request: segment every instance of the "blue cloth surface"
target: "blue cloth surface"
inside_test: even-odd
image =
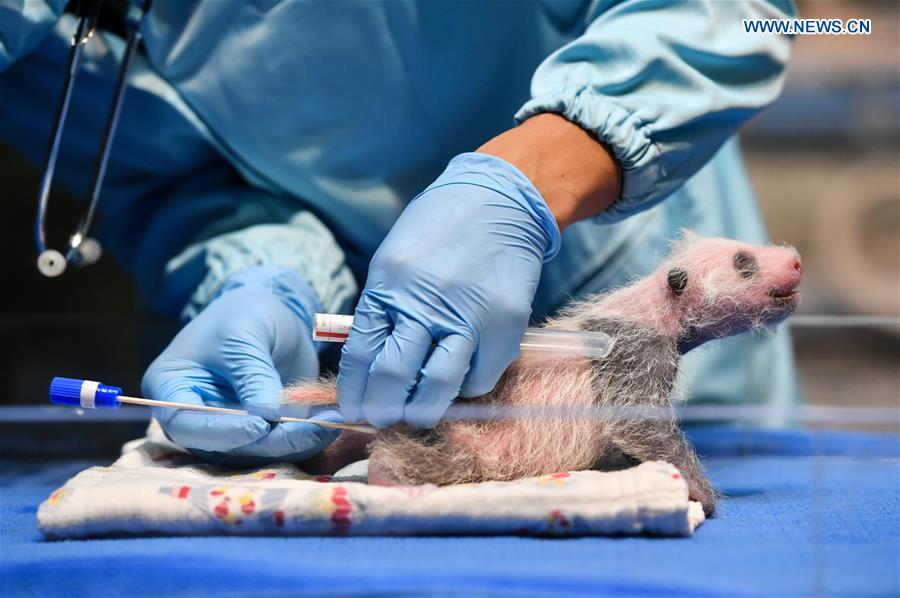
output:
[[[552,595],[563,593],[590,595],[745,596],[775,595],[896,596],[900,590],[900,546],[898,528],[900,441],[895,435],[753,431],[731,428],[712,428],[692,433],[717,488],[725,494],[718,516],[702,525],[692,539],[632,538],[541,539],[518,537],[305,538],[258,537],[136,538],[55,542],[43,540],[35,525],[36,506],[69,477],[95,462],[77,461],[35,464],[4,462],[0,479],[0,590],[3,596],[90,595],[214,595],[218,596],[355,594]]]

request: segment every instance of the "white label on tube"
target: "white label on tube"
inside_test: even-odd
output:
[[[100,383],[95,381],[84,380],[80,390],[80,403],[83,408],[91,409],[95,409],[95,396]]]
[[[313,339],[317,341],[338,342],[344,342],[348,337],[353,324],[353,316],[348,315],[328,314],[316,313],[314,319]]]

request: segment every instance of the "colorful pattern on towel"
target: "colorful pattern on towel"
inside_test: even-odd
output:
[[[310,476],[291,464],[279,464],[253,470],[227,471],[204,462],[151,431],[149,438],[127,444],[121,457],[110,467],[93,467],[78,474],[43,502],[38,511],[39,528],[50,538],[158,534],[181,535],[230,534],[315,535],[516,534],[560,536],[581,535],[637,535],[689,536],[704,519],[699,504],[688,500],[687,487],[676,468],[664,462],[651,462],[618,472],[561,472],[531,479],[452,486],[380,487],[357,482],[332,481],[330,476]]]

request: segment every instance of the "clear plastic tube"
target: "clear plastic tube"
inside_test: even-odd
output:
[[[527,328],[520,346],[522,353],[567,356],[580,356],[597,359],[602,359],[609,355],[614,344],[614,339],[606,333],[532,328]]]
[[[573,331],[539,328],[527,328],[520,346],[522,353],[569,357],[584,357],[598,359],[605,358],[610,352],[614,344],[614,339],[608,334],[601,332]],[[330,314],[315,314],[313,334],[313,340],[331,342],[345,342],[352,327],[353,317],[348,315]]]

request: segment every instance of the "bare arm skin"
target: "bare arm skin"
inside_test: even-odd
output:
[[[622,187],[622,171],[611,151],[588,132],[557,114],[545,113],[534,116],[520,125],[501,134],[481,146],[477,151],[501,158],[519,168],[537,188],[553,213],[561,231],[573,223],[602,212],[618,198]]]

